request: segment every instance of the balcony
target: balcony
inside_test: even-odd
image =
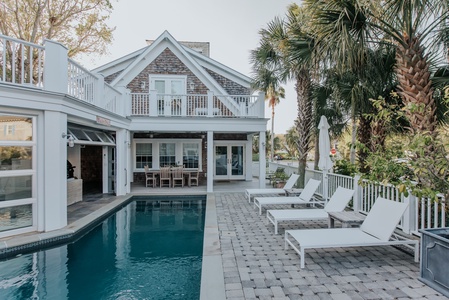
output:
[[[264,118],[264,101],[263,94],[253,95],[216,95],[210,91],[206,94],[186,94],[182,95],[158,94],[154,90],[149,93],[131,93],[131,116],[147,116],[158,117],[162,116],[193,117],[208,117],[231,118]]]
[[[105,82],[102,75],[91,72],[67,57],[67,49],[61,44],[47,40],[43,46],[33,44],[6,36],[0,34],[0,83],[37,89],[65,94],[75,99],[121,116],[178,117],[208,117],[231,118],[264,118],[264,99],[263,94],[251,95],[217,95],[210,91],[206,94],[191,94],[179,95],[157,94],[155,90],[148,93],[131,93],[124,87],[114,87]]]

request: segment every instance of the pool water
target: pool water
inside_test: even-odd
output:
[[[138,200],[131,203],[104,221],[74,243],[30,254],[26,254],[9,260],[0,261],[0,299],[184,299],[199,299],[204,228],[205,200],[173,201],[152,201]]]

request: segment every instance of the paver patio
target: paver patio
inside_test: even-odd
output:
[[[274,227],[266,224],[266,214],[259,215],[257,210],[244,197],[244,193],[215,193],[226,293],[227,299],[425,299],[448,299],[419,281],[419,263],[415,263],[411,253],[391,246],[375,247],[367,247],[309,250],[306,254],[306,267],[300,270],[299,257],[293,249],[284,250],[284,230],[299,228],[327,228],[327,222],[305,222],[283,223],[278,235],[274,235]],[[272,208],[289,209],[285,205]]]

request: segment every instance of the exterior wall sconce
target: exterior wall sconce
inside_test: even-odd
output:
[[[194,91],[195,87],[195,83],[192,81],[190,81],[189,84],[189,89],[190,91]]]
[[[141,81],[140,83],[140,87],[143,91],[144,90],[146,86],[146,82],[145,81]]]
[[[62,133],[62,138],[67,138],[68,142],[68,146],[70,147],[74,147],[74,139],[72,135],[64,133]]]

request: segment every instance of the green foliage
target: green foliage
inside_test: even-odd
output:
[[[345,159],[340,159],[342,160],[336,160],[334,164],[334,173],[349,176],[353,176],[357,173],[357,169],[356,165],[351,163],[350,161]]]
[[[408,141],[400,143],[398,142],[391,145],[384,150],[370,154],[367,160],[370,170],[368,173],[362,175],[362,178],[375,182],[380,182],[384,184],[391,184],[395,186],[403,193],[407,196],[409,190],[418,197],[427,197],[436,201],[439,194],[443,194],[447,198],[449,195],[449,159],[446,151],[441,139],[435,139],[429,134],[417,134]]]
[[[380,182],[384,184],[390,184],[397,185],[402,184],[404,180],[410,180],[412,175],[408,165],[409,158],[405,157],[403,145],[400,143],[394,143],[382,151],[379,151],[374,153],[370,153],[365,163],[370,171],[362,175],[362,178],[375,182]]]
[[[112,10],[112,6],[109,0],[73,0],[69,1],[61,0],[44,0],[40,1],[30,0],[2,0],[0,7],[0,33],[33,43],[42,44],[46,38],[59,42],[64,45],[69,49],[68,56],[73,57],[79,54],[87,54],[91,53],[100,54],[106,53],[106,46],[112,42],[112,33],[115,28],[109,27],[107,23]]]
[[[283,181],[287,180],[289,176],[286,173],[284,169],[285,168],[278,168],[274,174],[274,181]]]

